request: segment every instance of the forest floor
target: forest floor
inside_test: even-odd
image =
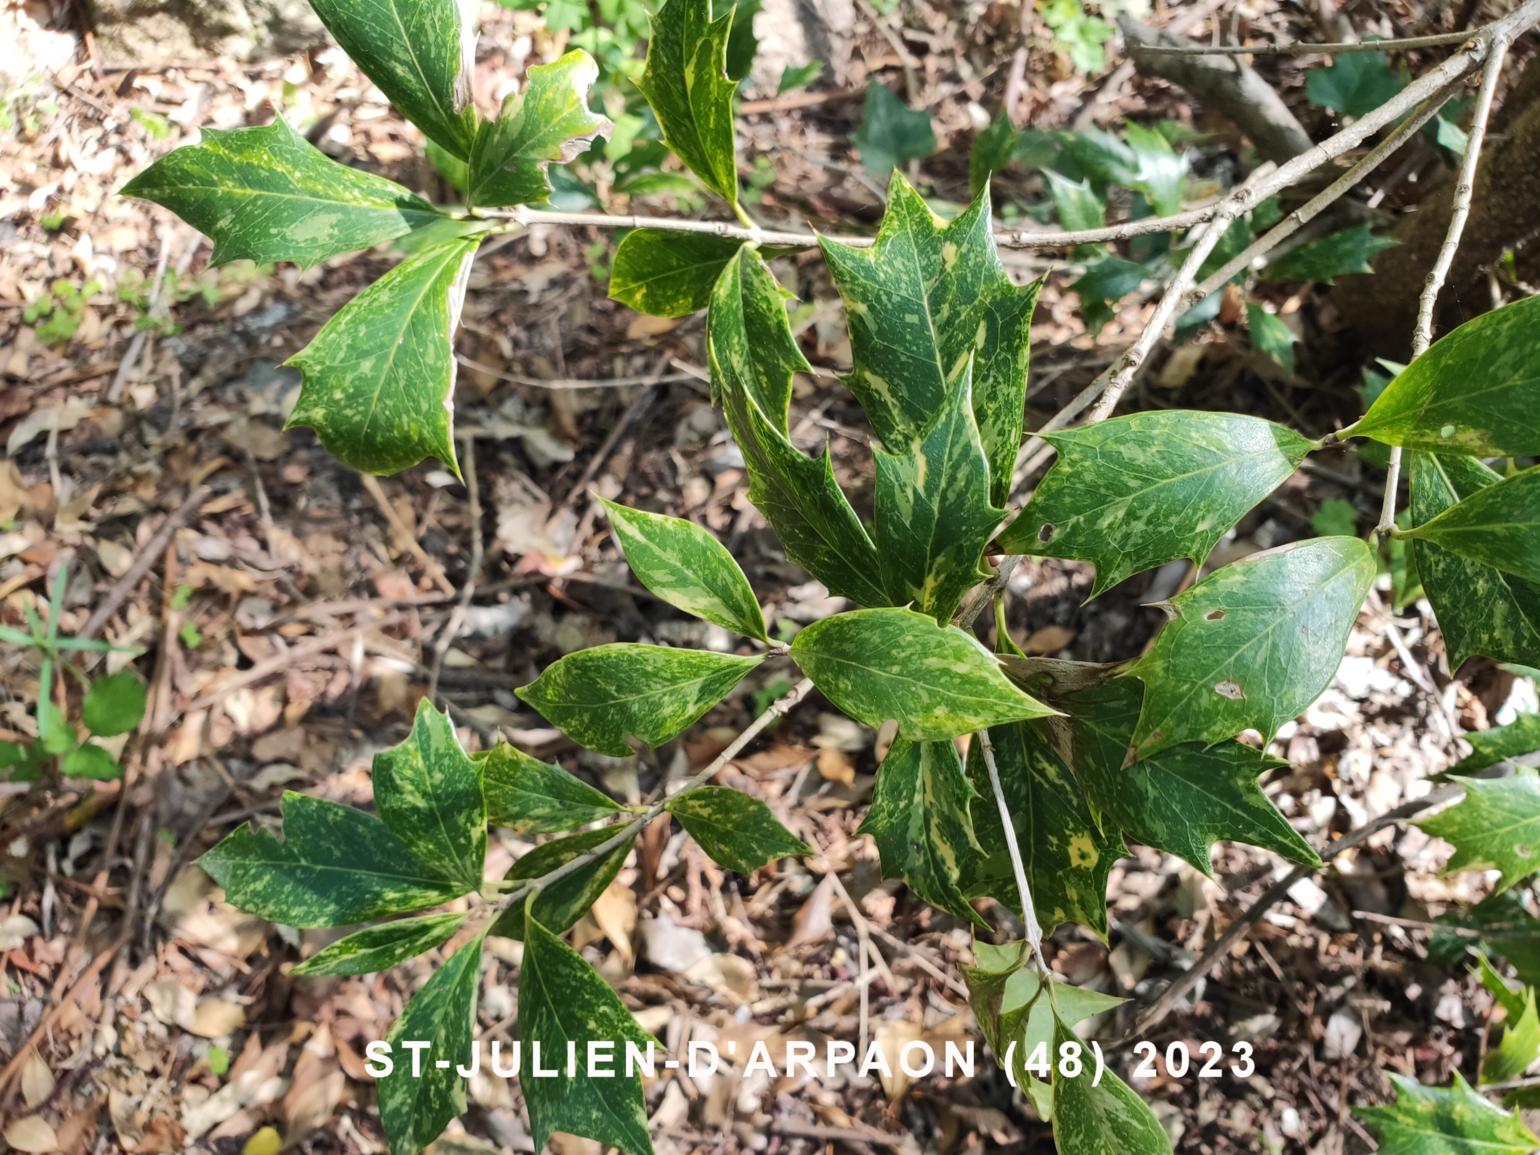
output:
[[[594,495],[699,521],[729,543],[780,629],[829,613],[827,595],[786,561],[744,495],[742,466],[704,384],[701,320],[640,317],[604,298],[612,236],[542,227],[498,242],[477,264],[462,324],[458,411],[468,489],[433,467],[375,480],[338,464],[306,430],[282,431],[298,379],[283,363],[339,304],[388,266],[374,253],[309,269],[208,268],[208,243],[164,211],[113,195],[131,174],[202,127],[264,123],[274,105],[320,129],[326,151],[428,192],[444,191],[405,127],[337,49],[262,63],[105,70],[41,5],[4,17],[46,72],[16,97],[0,195],[0,621],[17,628],[67,565],[62,627],[133,648],[85,664],[136,668],[151,686],[147,718],[123,743],[121,783],[0,784],[0,1119],[11,1147],[39,1152],[237,1150],[264,1125],[304,1152],[383,1151],[362,1045],[383,1034],[429,963],[364,978],[303,980],[289,975],[306,939],[232,910],[192,860],[243,820],[272,818],[284,788],[368,806],[371,755],[401,738],[430,683],[475,745],[504,737],[635,802],[707,762],[794,674],[771,665],[656,760],[608,759],[574,749],[512,694],[559,654],[612,639],[728,646],[727,637],[656,602],[627,573]],[[871,840],[857,835],[882,744],[815,698],[729,766],[722,779],[763,797],[818,855],[733,877],[659,823],[575,937],[658,1037],[783,1041],[870,1036],[892,1054],[908,1040],[977,1037],[959,979],[971,932],[880,878]],[[1480,875],[1438,878],[1447,850],[1412,828],[1385,831],[1274,906],[1226,961],[1147,1036],[1155,1043],[1247,1040],[1256,1050],[1254,1076],[1133,1078],[1187,1152],[1360,1151],[1371,1145],[1348,1108],[1385,1097],[1387,1071],[1442,1084],[1480,1048],[1489,1001],[1433,941],[1430,919],[1483,893]],[[1395,616],[1412,664],[1388,640],[1383,600],[1361,620],[1334,685],[1274,746],[1288,762],[1266,789],[1306,837],[1323,842],[1414,796],[1459,754],[1447,724],[1480,729],[1510,708],[1511,679],[1493,670],[1467,688],[1450,686],[1422,602]],[[660,1079],[647,1094],[658,1151],[1050,1151],[1051,1141],[987,1058],[974,1078],[825,1081],[731,1076]],[[1111,873],[1111,948],[1082,932],[1057,935],[1049,957],[1068,979],[1134,1000],[1097,1027],[1101,1040],[1124,1038],[1136,1016],[1283,868],[1267,853],[1224,845],[1208,879],[1175,859],[1136,847]],[[760,204],[764,219],[871,229],[881,200],[849,146],[868,73],[902,74],[888,21],[861,3],[813,97],[748,91],[743,151],[775,162]],[[993,10],[969,32],[923,3],[907,9],[911,103],[928,105],[944,142],[926,184],[955,202],[966,198],[965,145],[999,94],[1020,29]],[[1185,563],[1133,579],[1088,606],[1089,568],[1046,561],[1022,566],[1012,584],[1010,625],[1029,652],[1098,660],[1131,658],[1160,621],[1155,602],[1192,580]],[[1214,405],[1287,418],[1318,434],[1352,408],[1352,372],[1281,380],[1229,340],[1223,318],[1147,377],[1143,405]],[[1036,258],[1012,262],[1018,278],[1051,272],[1033,329],[1032,416],[1040,421],[1115,356],[1153,302],[1137,295],[1098,339],[1085,334],[1065,269]],[[1158,82],[1076,76],[1033,27],[1025,98],[1037,128],[1192,112]],[[1244,521],[1214,561],[1307,535],[1321,500],[1353,502],[1367,527],[1379,498],[1347,452],[1289,484]],[[859,408],[834,382],[812,379],[794,400],[802,444],[829,442],[860,503],[868,457]],[[441,1151],[530,1150],[517,1086],[483,1077]],[[831,375],[850,363],[843,320],[816,255],[787,263],[809,359]],[[492,83],[560,50],[530,17],[488,8],[478,83]],[[32,733],[38,670],[34,654],[0,648],[0,741]],[[506,1029],[513,1013],[517,946],[499,942],[483,979],[482,1026]],[[1321,38],[1297,13],[1258,6],[1280,36]],[[1287,306],[1329,331],[1325,302],[1302,294]],[[505,835],[489,850],[494,873],[525,847]],[[856,911],[878,957],[863,975]]]

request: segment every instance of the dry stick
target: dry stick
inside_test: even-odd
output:
[[[176,510],[167,516],[143,548],[139,550],[131,566],[115,582],[76,636],[83,639],[94,638],[117,611],[121,604],[162,554],[175,532],[193,516],[209,498],[213,491],[208,484],[196,487]]]
[[[1505,32],[1493,36],[1472,115],[1472,122],[1454,193],[1451,215],[1444,240],[1426,280],[1420,299],[1411,352],[1412,361],[1422,355],[1432,343],[1434,316],[1438,297],[1454,258],[1470,211],[1480,158],[1496,87],[1512,33]],[[1394,445],[1390,451],[1381,514],[1375,533],[1382,539],[1388,537],[1394,526],[1402,460],[1402,448]]]
[[[1244,45],[1211,45],[1151,46],[1140,51],[1164,55],[1187,56],[1227,56],[1250,55],[1261,57],[1292,57],[1312,55],[1334,55],[1365,52],[1402,51],[1462,44],[1472,39],[1477,33],[1469,31],[1456,32],[1386,40],[1315,43],[1279,43]]]
[[[1041,973],[1046,976],[1051,973],[1042,952],[1043,931],[1037,916],[1022,856],[1015,832],[1014,820],[1004,795],[994,750],[987,729],[980,729],[976,736],[990,780],[991,790],[997,805],[1007,848],[1011,861],[1017,887],[1027,940]]]
[[[448,651],[462,629],[475,593],[484,558],[482,519],[474,440],[470,437],[462,437],[465,459],[464,476],[468,500],[468,516],[471,532],[471,546],[466,577],[455,605],[436,642],[429,678],[427,695],[430,701],[437,700],[439,681]]]

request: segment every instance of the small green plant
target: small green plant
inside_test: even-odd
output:
[[[91,739],[118,737],[137,728],[146,708],[145,686],[131,670],[92,679],[76,667],[71,655],[90,653],[102,654],[123,649],[95,639],[60,636],[59,620],[68,579],[66,566],[56,571],[45,616],[39,616],[29,603],[26,608],[29,630],[24,632],[0,625],[0,642],[29,650],[39,657],[35,737],[29,741],[0,741],[0,773],[15,781],[38,781],[53,768],[66,777],[109,780],[120,777],[123,769],[107,749]],[[79,725],[70,721],[55,701],[61,672],[78,683],[82,691]]]
[[[48,346],[61,346],[72,340],[83,322],[92,298],[102,291],[102,284],[93,278],[80,285],[61,279],[55,281],[24,308],[22,315],[23,322],[34,327],[40,339]]]

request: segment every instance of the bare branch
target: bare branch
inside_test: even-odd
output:
[[[1336,55],[1367,52],[1395,52],[1463,44],[1471,40],[1478,33],[1462,31],[1396,39],[1318,43],[1285,42],[1243,45],[1206,45],[1202,44],[1141,46],[1140,51],[1155,55],[1176,56],[1219,56],[1296,57],[1314,55]]]
[[[997,805],[1008,852],[1012,863],[1028,944],[1043,975],[1051,973],[1042,953],[1043,930],[1038,918],[1019,845],[1016,837],[1013,819],[1004,795],[994,750],[987,729],[980,729],[976,736],[989,777],[992,794]]]

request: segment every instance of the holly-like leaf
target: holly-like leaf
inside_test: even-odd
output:
[[[1088,181],[1073,179],[1048,168],[1044,173],[1055,208],[1055,214],[1060,226],[1067,231],[1081,231],[1102,227],[1106,220],[1106,204]]]
[[[1293,374],[1295,366],[1294,346],[1301,338],[1277,315],[1256,302],[1247,302],[1247,327],[1254,348],[1280,366],[1286,373]]]
[[[312,0],[313,9],[346,53],[403,114],[430,139],[456,157],[467,158],[476,133],[478,119],[470,102],[475,31],[469,24],[471,8],[455,0]]]
[[[714,285],[743,242],[710,234],[683,234],[666,230],[645,228],[629,231],[617,247],[612,264],[609,297],[641,313],[663,317],[680,317],[698,311],[709,303]]]
[[[1098,333],[1114,316],[1113,305],[1138,289],[1151,273],[1145,265],[1110,255],[1087,263],[1083,275],[1069,286],[1080,297],[1082,314],[1089,332]]]
[[[1445,868],[1446,874],[1467,870],[1496,870],[1500,874],[1493,893],[1502,892],[1540,868],[1540,777],[1532,770],[1522,769],[1512,775],[1497,779],[1461,778],[1454,779],[1466,792],[1463,800],[1416,824],[1426,832],[1450,842],[1456,850]]]
[[[641,644],[617,643],[593,647],[567,655],[545,669],[535,681],[515,693],[571,738],[590,749],[617,757],[634,753],[628,739],[633,737],[651,748],[670,740],[706,713],[763,660],[763,655],[741,656]]]
[[[1305,79],[1306,96],[1315,105],[1352,117],[1360,117],[1374,110],[1399,93],[1406,84],[1406,78],[1394,71],[1383,53],[1362,52],[1336,56],[1329,65],[1308,70]]]
[[[133,671],[126,669],[92,682],[82,703],[82,720],[93,736],[108,737],[128,733],[136,728],[143,717],[147,702],[145,685]]]
[[[874,176],[884,177],[908,161],[932,155],[936,148],[936,140],[929,113],[923,109],[911,110],[895,93],[873,78],[869,81],[861,125],[852,140],[860,151],[862,165]]]
[[[606,795],[557,766],[539,761],[505,741],[479,757],[489,825],[504,826],[519,834],[558,833],[611,817],[622,810],[621,806]]]
[[[989,125],[975,135],[969,154],[969,185],[970,195],[976,196],[989,182],[994,173],[1003,169],[1013,160],[1019,134],[1008,115],[1003,112],[996,115]]]
[[[1163,1127],[1146,1102],[1109,1068],[1096,1081],[1086,1069],[1074,1078],[1060,1072],[1053,1079],[1054,1102],[1053,1129],[1055,1146],[1060,1155],[1170,1155],[1173,1147]],[[1061,1046],[1077,1039],[1072,1030],[1061,1022],[1055,1034],[1053,1053],[1057,1055]]]
[[[1145,654],[1128,668],[1147,687],[1134,740],[1135,760],[1184,742],[1216,743],[1254,728],[1268,741],[1283,722],[1297,717],[1323,691],[1338,668],[1353,623],[1378,570],[1373,553],[1365,543],[1353,538],[1331,537],[1293,543],[1229,564],[1166,604],[1172,616]]]
[[[970,807],[975,793],[951,740],[927,742],[896,741],[879,767],[872,804],[857,833],[871,834],[878,848],[883,878],[900,878],[923,901],[980,926],[987,926],[961,889],[962,873],[969,861],[982,853],[975,836]]]
[[[1354,1114],[1363,1120],[1379,1141],[1381,1152],[1410,1155],[1531,1155],[1540,1145],[1540,1137],[1536,1137],[1515,1113],[1501,1109],[1473,1090],[1456,1070],[1451,1088],[1426,1087],[1395,1073],[1388,1076],[1396,1092],[1396,1101],[1388,1106],[1354,1108]]]
[[[1449,670],[1457,672],[1468,658],[1478,655],[1525,664],[1540,664],[1540,586],[1453,552],[1431,540],[1392,538],[1409,550],[1412,563],[1435,614],[1447,648]],[[1413,451],[1407,454],[1412,524],[1426,523],[1499,481],[1501,476],[1474,458]]]
[[[993,726],[989,731],[1002,787],[1038,915],[1046,934],[1066,921],[1081,924],[1104,940],[1107,934],[1106,891],[1110,869],[1125,849],[1116,831],[1105,832],[1097,826],[1083,790],[1038,727],[1028,724]],[[980,745],[976,741],[968,751],[968,773],[980,798],[973,807],[974,827],[984,855],[968,869],[965,889],[973,896],[989,894],[1019,912],[1021,907],[1005,836]]]
[[[905,608],[865,609],[831,616],[805,627],[789,647],[792,658],[831,702],[855,719],[875,728],[891,718],[897,721],[899,736],[919,741],[951,738],[986,726],[1056,713],[1008,681],[995,657],[970,634]]]
[[[487,206],[546,203],[553,191],[546,170],[549,163],[569,163],[588,149],[597,137],[609,136],[610,121],[587,108],[589,94],[599,74],[597,64],[587,52],[575,49],[549,64],[530,67],[525,90],[507,97],[497,119],[480,123],[468,159],[467,194],[472,204]]]
[[[1478,316],[1444,336],[1394,377],[1361,420],[1344,432],[1344,436],[1361,435],[1389,444],[1438,452],[1488,456],[1540,454],[1540,424],[1533,418],[1540,406],[1540,296],[1532,296]]]
[[[1463,735],[1472,747],[1472,752],[1451,768],[1450,772],[1457,775],[1468,775],[1513,759],[1521,758],[1540,750],[1540,714],[1525,714],[1509,724]]]
[[[473,237],[442,241],[411,255],[344,305],[307,346],[287,362],[302,373],[302,391],[286,425],[311,427],[334,456],[362,471],[381,475],[401,471],[432,455],[458,474],[452,431],[453,390],[457,371],[452,344],[478,239]]]
[[[906,603],[944,623],[952,617],[968,590],[980,581],[983,550],[1005,513],[990,502],[990,474],[972,407],[971,372],[966,370],[929,428],[915,437],[905,453],[875,449],[876,491],[873,532],[885,585],[893,602]]]
[[[233,260],[292,261],[305,267],[333,256],[386,242],[443,219],[429,203],[395,183],[331,160],[278,116],[271,125],[231,130],[203,128],[199,144],[177,148],[130,181],[121,192],[162,205],[214,240],[211,263],[217,266]]]
[[[1499,956],[1512,964],[1520,980],[1527,985],[1540,984],[1540,920],[1529,912],[1519,892],[1510,889],[1491,895],[1472,907],[1454,909],[1438,917],[1428,947],[1429,961],[1436,965],[1451,968],[1473,950]]]
[[[1104,826],[1133,840],[1181,857],[1205,874],[1211,873],[1211,845],[1219,840],[1239,842],[1272,850],[1289,861],[1319,867],[1321,859],[1264,794],[1257,781],[1260,773],[1283,764],[1239,743],[1226,741],[1210,747],[1194,744],[1172,747],[1124,769],[1124,762],[1139,715],[1142,693],[1138,682],[1130,679],[1113,679],[1071,695],[1064,701],[1068,717],[1067,759]]]
[[[451,937],[467,917],[463,912],[425,915],[382,923],[353,933],[331,944],[294,968],[293,974],[307,976],[330,975],[360,975],[377,973],[439,945]]]
[[[1540,1057],[1540,1015],[1537,1011],[1535,991],[1531,987],[1516,995],[1509,991],[1504,982],[1488,967],[1491,977],[1502,983],[1506,997],[1502,1000],[1509,1010],[1496,1047],[1488,1052],[1482,1064],[1479,1082],[1484,1083],[1504,1083],[1521,1077]],[[1511,1005],[1514,998],[1519,1002],[1517,1009]]]
[[[763,802],[743,792],[725,787],[703,786],[670,799],[665,807],[715,862],[728,869],[747,876],[769,862],[786,856],[811,854],[811,849],[782,825]]]
[[[988,189],[980,193],[967,210],[948,224],[938,219],[908,182],[895,171],[890,183],[888,204],[874,244],[863,249],[822,238],[823,253],[848,314],[854,366],[845,382],[857,398],[885,449],[902,454],[932,423],[972,362],[972,404],[991,477],[990,501],[1001,505],[1009,489],[1023,424],[1030,321],[1041,282],[1017,287],[1006,274],[993,241]]]
[[[687,520],[638,510],[601,498],[630,567],[644,586],[666,603],[695,616],[753,638],[767,639],[762,611],[743,571],[726,547],[709,531]]]
[[[281,842],[244,824],[199,859],[197,864],[225,890],[227,900],[238,909],[298,928],[343,926],[438,905],[474,889],[448,876],[434,864],[420,862],[379,818],[353,808],[287,791],[282,800],[284,838]]]
[[[726,53],[734,14],[730,10],[713,21],[710,0],[668,0],[653,18],[643,75],[637,83],[653,110],[667,146],[714,192],[736,205],[738,193],[732,102],[738,84],[726,75]]]
[[[565,931],[579,920],[613,881],[633,847],[635,839],[631,837],[546,886],[530,900],[534,916],[556,932]],[[614,827],[600,827],[543,843],[518,859],[502,880],[507,884],[537,879],[576,858],[589,856],[616,834]],[[524,937],[526,930],[526,905],[519,902],[503,913],[494,924],[490,933],[517,939]]]
[[[587,1138],[634,1155],[653,1155],[640,1079],[626,1068],[628,1044],[646,1053],[658,1043],[638,1025],[619,997],[578,954],[531,916],[518,985],[518,1033],[523,1050],[532,1057],[537,1046],[545,1068],[558,1070],[557,1075],[523,1079],[522,1088],[529,1113],[535,1151],[543,1151],[551,1134],[558,1131]],[[581,1060],[569,1071],[566,1059],[569,1044],[575,1045]],[[598,1062],[589,1059],[598,1043]],[[611,1073],[600,1077],[598,1068]]]
[[[478,937],[461,948],[437,970],[407,1004],[387,1035],[394,1063],[393,1070],[377,1082],[378,1108],[390,1145],[391,1155],[415,1155],[440,1135],[449,1122],[466,1112],[466,1084],[456,1067],[470,1063],[475,1036],[482,938]],[[421,1054],[421,1071],[412,1071],[414,1055],[400,1044],[410,1041],[430,1044]]]
[[[1398,243],[1390,237],[1374,235],[1368,225],[1360,225],[1301,244],[1264,267],[1261,274],[1263,280],[1274,282],[1316,282],[1334,284],[1337,277],[1352,274],[1368,274],[1372,272],[1372,259],[1377,253]]]
[[[1428,521],[1400,534],[1415,541],[1429,542],[1478,565],[1488,567],[1528,583],[1540,583],[1540,467],[1535,467],[1488,485]]]
[[[722,404],[729,428],[744,457],[749,480],[749,498],[775,530],[790,558],[803,566],[834,594],[866,606],[887,604],[875,546],[837,483],[827,451],[821,459],[810,458],[792,444],[787,427],[793,374],[811,370],[792,336],[785,307],[787,297],[757,252],[744,247],[729,262],[713,290],[708,316],[708,350],[714,392]]]
[[[1243,415],[1186,411],[1154,411],[1123,416],[1091,426],[1045,435],[1060,455],[1021,515],[1000,535],[1001,546],[1010,552],[1081,559],[1097,566],[1093,597],[1135,573],[1184,557],[1199,565],[1239,519],[1294,472],[1313,444],[1277,423]]]
[[[487,836],[487,811],[483,796],[481,770],[462,748],[446,712],[435,711],[427,699],[420,700],[411,734],[400,745],[380,752],[373,760],[373,780],[376,809],[387,827],[421,861],[434,863],[444,876],[472,891],[482,885]]]

